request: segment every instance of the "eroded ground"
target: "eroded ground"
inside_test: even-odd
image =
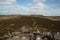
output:
[[[4,35],[8,35],[8,33],[14,33],[12,32],[18,31],[23,34],[24,33],[29,34],[34,32],[35,30],[35,33],[38,29],[40,32],[49,32],[47,31],[54,32],[60,32],[60,21],[51,20],[46,18],[39,17],[29,16],[13,16],[15,17],[11,17],[1,20],[0,21],[0,36],[3,37]]]

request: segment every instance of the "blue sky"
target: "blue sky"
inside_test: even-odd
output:
[[[35,14],[36,16],[36,14],[39,15],[54,16],[60,16],[60,0],[0,0],[0,15],[7,15],[16,14],[29,15]]]

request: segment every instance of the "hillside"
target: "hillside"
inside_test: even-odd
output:
[[[4,36],[2,35],[7,34],[8,30],[12,31],[11,32],[18,30],[21,30],[19,29],[23,26],[27,26],[27,25],[32,28],[32,31],[36,30],[34,28],[37,26],[39,30],[45,31],[43,30],[48,31],[56,32],[59,31],[60,33],[60,21],[56,21],[44,18],[40,17],[36,17],[28,16],[17,16],[12,18],[1,20],[0,21],[0,36]],[[34,23],[35,23],[35,24],[34,25]]]

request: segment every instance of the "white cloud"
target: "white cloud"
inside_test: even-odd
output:
[[[43,10],[47,8],[47,5],[46,5],[41,2],[42,3],[36,3],[35,5],[31,4],[29,4],[30,6],[29,10],[30,8],[29,12],[30,10],[30,13],[35,14],[43,14],[45,12],[46,13],[48,11]]]
[[[26,4],[30,7],[34,4],[31,3]]]
[[[6,15],[17,14],[25,14],[23,15],[28,14],[29,10],[28,8],[17,5],[14,6],[10,5],[5,9],[0,10],[0,13],[3,13],[0,15]]]
[[[16,0],[0,0],[0,5],[4,5],[16,3]]]
[[[44,10],[48,8],[49,7],[45,4],[43,3],[47,0],[32,0],[33,3],[28,3],[29,8],[29,10],[30,8],[29,13],[33,14],[37,14],[40,15],[38,14],[42,15],[48,11]]]
[[[47,0],[32,0],[35,2],[31,3],[28,3],[28,6],[30,7],[22,7],[18,5],[11,5],[9,6],[5,4],[11,4],[16,3],[16,0],[0,0],[0,4],[2,5],[3,4],[5,8],[5,5],[8,7],[6,8],[5,9],[1,7],[3,9],[1,10],[0,8],[0,14],[6,14],[4,15],[14,14],[21,14],[25,15],[34,14],[41,15],[39,14],[44,15],[59,15],[60,13],[60,9],[58,10],[59,9],[53,10],[55,9],[48,9],[47,11],[48,6],[42,2],[45,2]]]
[[[6,15],[16,14],[29,15],[33,14],[37,15],[35,14],[40,15],[48,15],[50,16],[53,15],[51,16],[55,15],[59,15],[60,13],[60,8],[59,10],[57,9],[53,10],[55,9],[43,9],[45,8],[41,9],[37,8],[38,9],[33,8],[29,8],[29,9],[25,7],[17,6],[8,6],[10,7],[2,10],[0,10],[0,15],[3,15],[1,14]]]
[[[43,9],[47,7],[48,6],[42,3],[38,3],[32,8],[39,9]]]
[[[43,2],[47,1],[45,0],[32,0],[33,3],[28,3],[28,6],[31,8],[29,9],[33,11],[31,12],[37,13],[42,11],[40,10],[43,10],[49,7],[45,4]]]

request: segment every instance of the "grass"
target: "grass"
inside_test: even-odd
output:
[[[0,20],[0,36],[2,36],[8,33],[8,31],[12,32],[17,30],[20,31],[22,30],[20,30],[22,26],[27,26],[27,25],[32,28],[32,32],[33,31],[37,30],[34,28],[37,26],[39,30],[45,31],[43,30],[48,31],[46,30],[54,32],[60,31],[60,21],[56,21],[44,18],[40,17],[36,17],[32,16],[34,17],[30,16],[1,16],[0,18],[4,20]],[[36,20],[36,22],[33,26],[33,24]],[[13,24],[15,25],[12,25]],[[30,32],[30,31],[29,30],[29,32]]]

